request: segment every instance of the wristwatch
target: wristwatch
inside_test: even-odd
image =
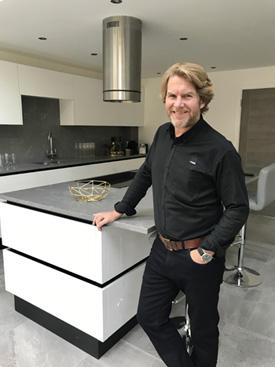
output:
[[[199,253],[201,257],[201,260],[205,262],[205,263],[209,263],[213,258],[213,256],[209,253],[203,250],[203,249],[199,247],[198,250]]]

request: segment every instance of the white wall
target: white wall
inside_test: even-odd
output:
[[[275,88],[275,66],[262,68],[248,69],[232,71],[208,73],[210,78],[213,82],[215,94],[214,100],[209,104],[209,110],[204,116],[205,120],[212,126],[224,135],[234,144],[237,149],[239,144],[239,137],[241,110],[241,105],[242,91],[246,89]],[[164,106],[159,97],[160,90],[161,78],[144,79],[145,93],[145,123],[144,127],[140,129],[139,136],[140,141],[150,144],[152,140],[157,127],[164,122],[168,121]]]
[[[165,111],[165,106],[160,97],[161,78],[149,78],[147,79],[143,79],[142,84],[145,90],[145,100],[144,109],[145,107],[144,116],[144,127],[139,127],[139,142],[143,142],[150,145],[153,139],[155,133],[158,127],[165,122],[170,121]]]

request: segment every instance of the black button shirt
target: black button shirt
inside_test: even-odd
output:
[[[205,237],[201,245],[203,249],[215,251],[217,256],[223,256],[226,249],[233,241],[235,237],[247,219],[249,211],[249,207],[244,174],[242,170],[240,157],[231,143],[215,130],[201,118],[192,128],[179,137],[175,137],[173,124],[169,123],[162,125],[156,133],[152,145],[144,163],[139,170],[121,202],[116,204],[115,208],[118,212],[132,215],[136,212],[134,208],[145,195],[148,188],[152,185],[154,206],[154,217],[157,230],[165,237],[176,240],[185,240],[200,237]]]

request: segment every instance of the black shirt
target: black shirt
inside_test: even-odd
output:
[[[132,215],[136,213],[134,208],[145,195],[148,188],[152,185],[154,208],[154,217],[157,230],[165,237],[176,240],[185,240],[200,237],[205,237],[200,246],[205,249],[215,251],[217,256],[223,256],[226,249],[233,241],[235,237],[247,219],[249,212],[249,207],[244,174],[242,170],[240,157],[232,144],[201,118],[192,128],[179,137],[175,137],[173,124],[169,123],[160,126],[155,135],[154,140],[145,161],[137,173],[121,202],[116,204],[115,208],[118,212]]]

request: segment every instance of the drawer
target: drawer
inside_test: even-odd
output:
[[[91,224],[84,223],[50,214],[20,207],[6,203],[0,203],[1,228],[3,241],[3,245],[11,248],[33,257],[101,284],[105,283],[145,259],[149,253],[150,247],[147,235],[113,227],[105,227],[104,231],[100,232]]]
[[[103,342],[128,321],[136,314],[137,307],[143,271],[144,271],[144,264],[140,265],[106,286],[101,288],[95,285],[34,261],[5,249],[4,251],[4,259],[5,281],[6,290],[39,308],[95,338]]]

